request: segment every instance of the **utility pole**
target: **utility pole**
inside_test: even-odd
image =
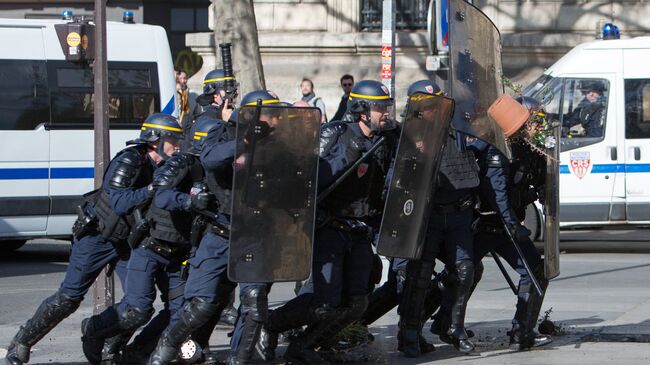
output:
[[[253,4],[253,0],[213,0],[215,19],[214,24],[215,44],[232,43],[232,54],[234,74],[240,85],[239,90],[241,96],[253,90],[266,89],[262,62],[259,49],[258,34]],[[220,57],[217,57],[217,64],[221,64]]]
[[[94,75],[94,182],[95,188],[100,188],[103,180],[103,174],[109,162],[110,152],[109,135],[108,100],[106,26],[106,0],[95,0],[95,12],[94,16],[95,28],[95,58],[93,67]],[[107,275],[108,268],[104,268],[96,280],[94,286],[94,314],[98,314],[114,303],[114,283],[112,275]]]
[[[381,63],[381,75],[382,83],[387,87],[390,92],[391,97],[395,98],[395,51],[396,13],[395,15],[396,1],[394,0],[383,0],[382,7],[382,28]],[[394,104],[390,111],[390,118],[394,120],[397,112]]]

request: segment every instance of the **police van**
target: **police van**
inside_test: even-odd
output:
[[[0,19],[0,250],[18,249],[28,239],[48,237],[53,238],[70,238],[72,224],[76,216],[75,209],[83,194],[93,189],[94,146],[93,141],[93,73],[91,68],[67,61],[55,30],[55,24],[67,24],[66,20],[34,20]],[[124,148],[126,141],[137,136],[140,123],[152,112],[175,113],[175,82],[172,59],[167,37],[164,28],[149,25],[108,22],[107,28],[110,147],[112,155]]]
[[[562,227],[593,227],[615,225],[644,225],[650,223],[650,69],[647,64],[650,57],[650,36],[620,40],[602,40],[585,43],[577,46],[559,60],[525,90],[523,94],[543,100],[548,117],[559,122],[561,127],[560,184],[560,219]],[[536,222],[528,222],[528,226],[535,229],[542,226],[538,213]]]

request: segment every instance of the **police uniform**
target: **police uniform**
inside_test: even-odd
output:
[[[134,208],[139,206],[151,199],[154,190],[150,186],[156,165],[148,156],[147,140],[156,140],[163,129],[155,121],[157,115],[151,115],[143,125],[140,138],[132,142],[134,145],[123,150],[112,159],[106,171],[101,188],[87,195],[82,214],[73,227],[74,238],[68,266],[65,277],[58,291],[43,302],[34,315],[18,332],[9,346],[6,358],[8,364],[19,365],[29,361],[30,348],[34,345],[59,323],[77,309],[84,296],[103,268],[107,266],[115,268],[123,288],[125,287],[126,269],[130,251],[127,241],[134,221],[132,214]]]
[[[511,144],[513,159],[510,165],[506,158],[495,149],[491,147],[486,151],[481,159],[482,182],[480,191],[481,203],[481,214],[475,238],[475,262],[478,263],[489,251],[495,251],[520,275],[518,294],[517,308],[513,321],[513,328],[510,334],[511,344],[518,349],[522,349],[550,342],[550,337],[539,336],[534,332],[543,299],[537,292],[525,267],[508,237],[500,217],[501,216],[517,240],[528,263],[544,291],[549,283],[544,276],[543,260],[529,237],[530,232],[520,224],[524,219],[527,206],[538,199],[538,191],[544,188],[546,172],[546,160],[539,154],[531,150],[527,144],[521,142]]]
[[[331,184],[380,139],[379,133],[385,137],[385,142],[318,205],[317,228],[315,232],[313,264],[312,268],[313,294],[300,295],[273,312],[264,329],[274,334],[305,325],[309,325],[306,331],[293,339],[285,354],[285,359],[299,363],[319,364],[326,363],[313,349],[318,345],[324,343],[349,324],[361,318],[368,304],[369,282],[374,260],[372,246],[373,228],[378,228],[384,204],[383,196],[386,180],[398,140],[398,134],[395,130],[377,133],[367,138],[359,125],[361,113],[369,113],[373,102],[381,102],[380,107],[393,104],[386,88],[376,81],[365,80],[356,84],[351,92],[350,109],[346,119],[355,123],[333,122],[324,125],[321,130],[319,173],[318,187],[320,192]]]
[[[478,168],[473,152],[466,147],[465,137],[457,132],[454,136],[450,136],[444,149],[432,201],[433,205],[430,213],[425,242],[421,259],[410,261],[407,267],[405,289],[400,306],[400,326],[399,335],[405,357],[416,357],[420,355],[420,342],[423,312],[427,295],[431,289],[431,278],[434,272],[435,261],[437,257],[446,264],[447,270],[453,274],[448,286],[453,300],[451,307],[451,325],[448,332],[443,337],[461,351],[468,352],[474,348],[464,327],[465,312],[474,277],[473,252],[474,248],[472,227],[475,198],[475,188],[479,185]]]
[[[172,318],[169,325],[164,331],[153,354],[149,359],[149,364],[168,364],[175,360],[180,346],[191,336],[203,349],[207,348],[210,334],[214,325],[213,319],[218,319],[221,311],[228,305],[231,294],[236,286],[227,277],[229,221],[230,193],[232,186],[232,167],[236,145],[233,125],[219,120],[206,118],[197,120],[193,129],[197,129],[204,123],[214,122],[217,126],[203,133],[207,135],[200,150],[200,161],[205,173],[207,188],[215,197],[218,208],[217,216],[208,222],[197,249],[188,261],[189,273],[184,291],[184,302],[181,309]]]
[[[154,176],[153,184],[156,189],[155,196],[146,216],[150,225],[149,236],[133,252],[129,261],[125,293],[121,302],[99,314],[89,318],[84,327],[84,351],[88,359],[92,363],[101,358],[101,347],[91,348],[98,341],[103,342],[107,338],[119,335],[127,340],[135,330],[148,322],[153,313],[153,305],[156,295],[156,283],[168,292],[162,296],[168,303],[172,316],[183,302],[182,295],[174,295],[171,299],[168,293],[173,292],[184,284],[184,280],[181,276],[181,267],[189,252],[189,239],[192,216],[190,211],[193,200],[189,193],[193,183],[202,180],[202,167],[192,155],[181,153],[170,158],[163,167],[159,168]]]

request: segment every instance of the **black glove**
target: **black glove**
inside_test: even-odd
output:
[[[188,210],[202,211],[206,210],[210,205],[214,203],[215,197],[212,193],[206,192],[202,192],[191,196]]]
[[[350,162],[358,160],[366,150],[365,140],[361,137],[356,137],[349,140],[346,150],[346,156]]]
[[[521,224],[510,224],[509,223],[508,228],[512,235],[514,239],[518,242],[522,242],[530,239],[531,231]]]

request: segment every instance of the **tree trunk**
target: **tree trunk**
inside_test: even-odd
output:
[[[214,25],[215,42],[217,51],[217,64],[221,66],[221,57],[218,44],[228,42],[232,43],[232,50],[233,66],[235,77],[240,84],[239,90],[240,96],[255,90],[265,89],[264,73],[260,55],[256,23],[253,4],[253,0],[213,0],[215,18]]]

